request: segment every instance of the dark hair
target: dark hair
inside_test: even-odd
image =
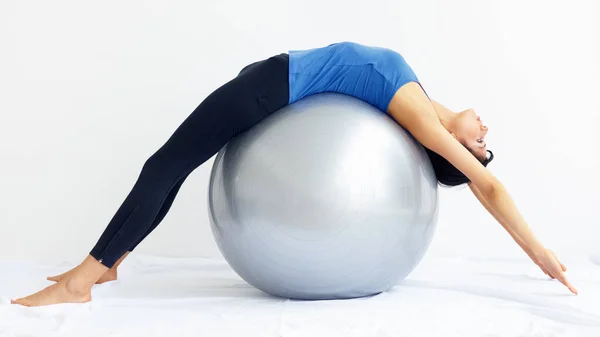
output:
[[[443,185],[450,186],[455,186],[468,183],[469,179],[461,172],[443,157],[425,147],[425,149],[434,169],[438,182]],[[487,150],[491,156],[484,158],[480,158],[474,154],[474,155],[485,167],[493,160],[494,156],[492,151]],[[474,152],[468,150],[472,153]]]

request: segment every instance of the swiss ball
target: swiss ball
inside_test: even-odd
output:
[[[438,211],[438,194],[436,177],[424,148],[391,117],[365,102],[343,94],[323,93],[306,97],[279,110],[249,130],[238,135],[219,151],[211,169],[208,196],[211,229],[218,247],[226,261],[239,276],[252,286],[274,296],[292,299],[317,300],[346,299],[375,295],[390,289],[409,274],[421,260],[429,246],[435,230]]]

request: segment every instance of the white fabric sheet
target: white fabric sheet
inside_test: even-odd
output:
[[[426,258],[408,278],[389,291],[369,298],[331,301],[293,301],[270,297],[246,284],[222,260],[163,258],[133,254],[121,267],[118,281],[95,286],[92,293],[93,301],[85,304],[65,304],[35,308],[27,308],[10,304],[10,299],[26,295],[50,284],[46,276],[61,273],[73,266],[65,262],[53,265],[43,265],[13,261],[0,261],[0,336],[68,336],[81,337],[104,336],[178,336],[237,336],[330,337],[405,336],[418,337],[549,336],[600,337],[600,257],[584,256],[563,260],[569,268],[567,275],[580,292],[579,296],[571,295],[563,285],[546,277],[528,259],[456,258]]]

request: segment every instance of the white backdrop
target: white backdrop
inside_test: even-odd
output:
[[[452,109],[475,108],[490,128],[487,142],[498,158],[489,167],[505,183],[518,206],[542,241],[562,254],[589,253],[600,236],[599,204],[600,140],[596,130],[600,126],[598,30],[599,4],[595,0],[561,1],[395,1],[306,0],[294,2],[277,0],[161,1],[105,1],[101,2],[1,0],[0,15],[0,259],[62,259],[79,260],[85,256],[131,188],[146,158],[154,152],[203,98],[249,63],[289,49],[311,48],[345,40],[389,47],[402,53],[417,72],[431,96]],[[466,190],[442,190],[439,227],[429,253],[435,255],[471,255],[502,256],[523,254],[510,238]],[[220,256],[212,238],[207,218],[206,191],[212,159],[193,173],[182,188],[169,214],[158,229],[139,247],[138,252],[168,256]]]

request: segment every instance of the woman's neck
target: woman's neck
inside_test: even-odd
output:
[[[443,126],[450,132],[453,128],[453,123],[456,116],[456,113],[448,109],[439,103],[433,100],[431,100],[431,101],[438,116],[438,118]]]

